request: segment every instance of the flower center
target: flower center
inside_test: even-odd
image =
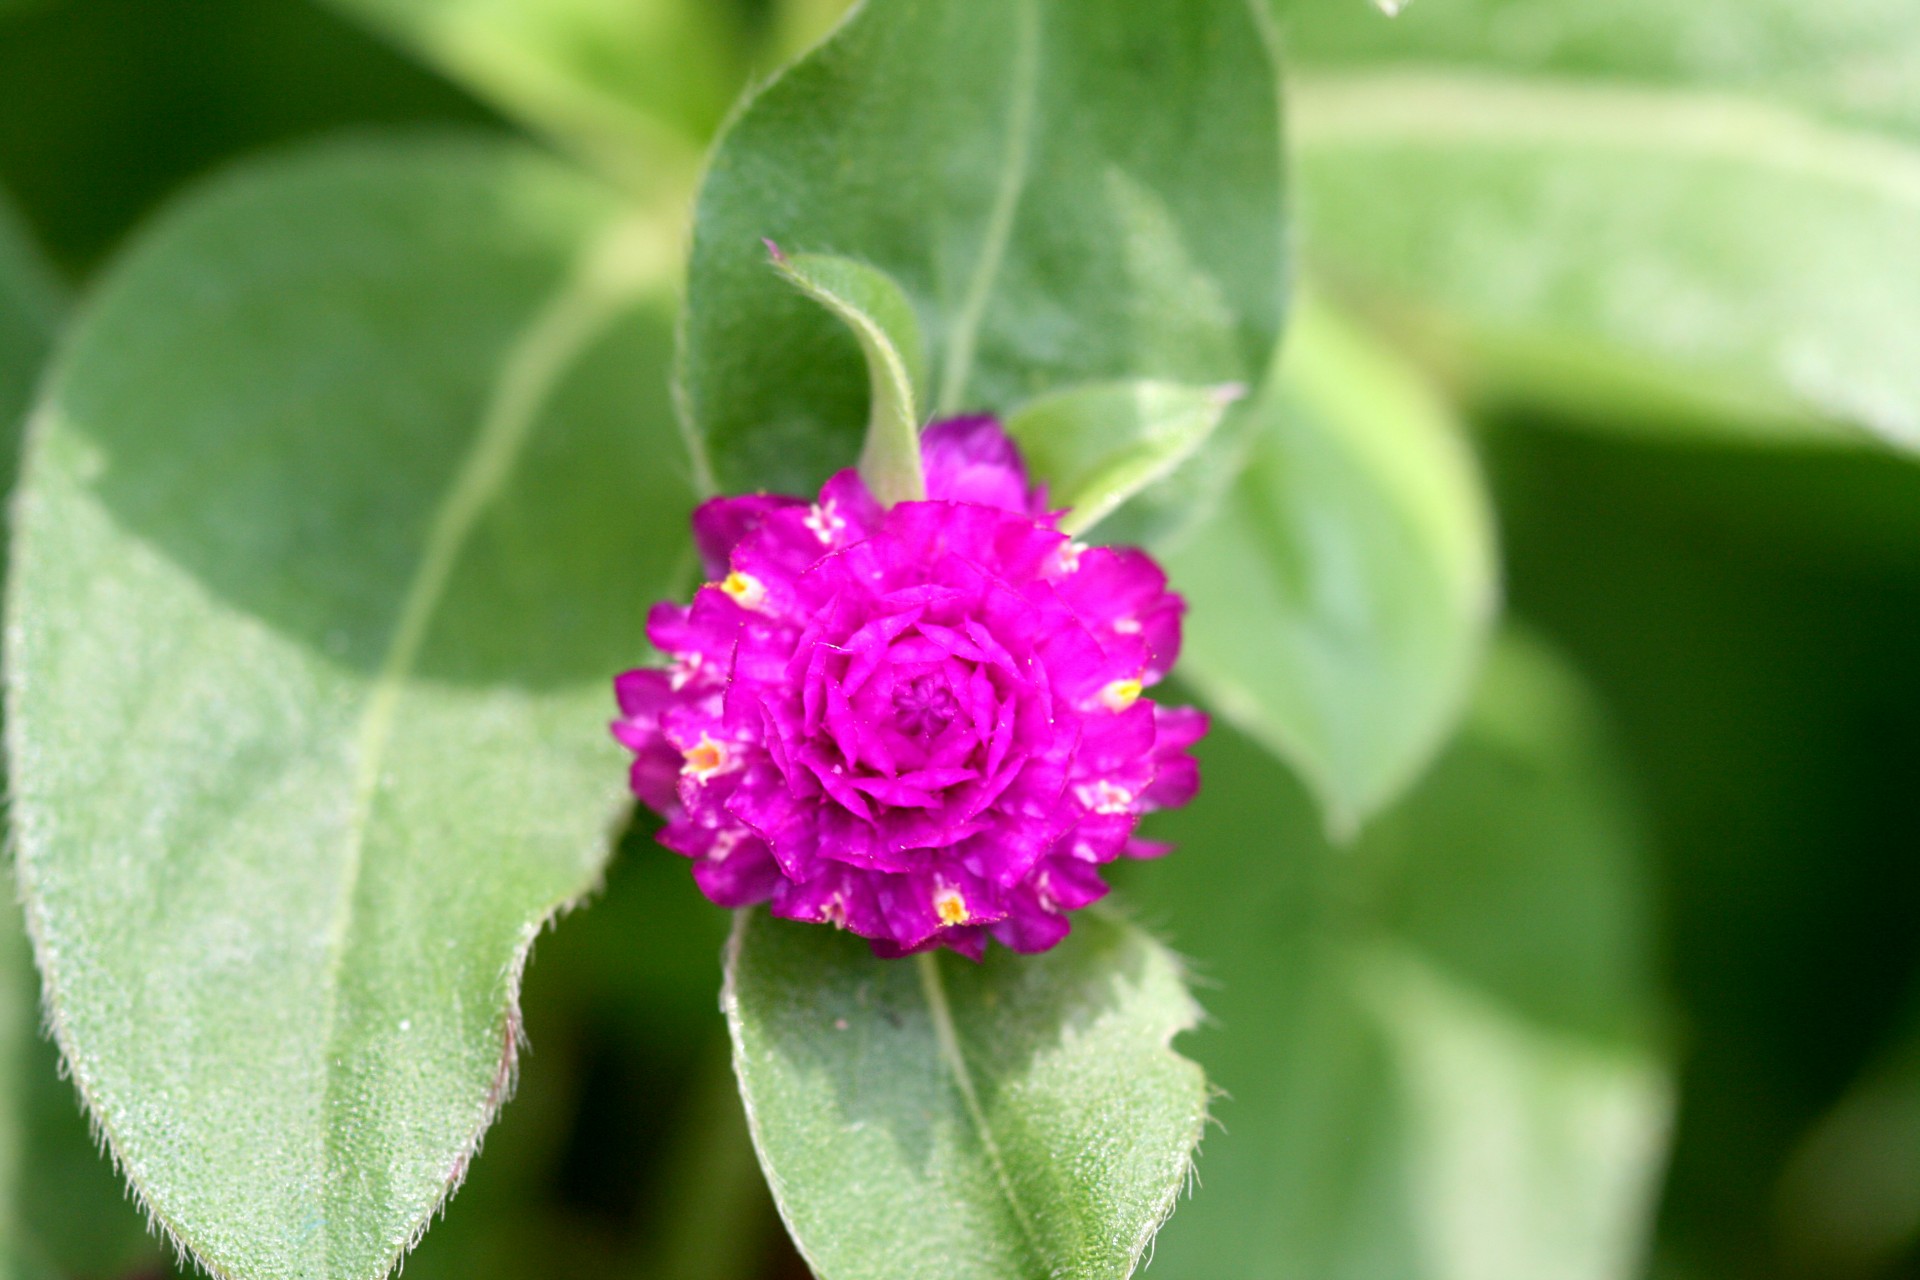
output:
[[[897,685],[893,692],[895,726],[902,734],[922,738],[931,738],[945,729],[958,714],[959,703],[946,680],[930,675],[914,678]]]

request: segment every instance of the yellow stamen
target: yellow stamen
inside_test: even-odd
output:
[[[743,608],[756,611],[765,600],[766,592],[765,585],[752,576],[738,571],[732,571],[717,585],[721,591],[728,595]]]
[[[1142,680],[1135,678],[1114,680],[1104,687],[1099,696],[1100,702],[1111,711],[1122,712],[1131,707],[1141,696],[1144,688]]]
[[[945,889],[935,894],[934,902],[936,911],[943,924],[950,926],[965,925],[970,919],[970,913],[963,897],[957,890]]]
[[[683,753],[685,762],[682,772],[703,781],[725,771],[732,765],[731,754],[727,745],[703,734],[699,741]]]

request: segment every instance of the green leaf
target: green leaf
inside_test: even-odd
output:
[[[875,269],[847,259],[807,254],[789,258],[770,244],[777,269],[802,292],[840,319],[856,337],[868,369],[870,389],[869,422],[858,468],[872,493],[884,504],[924,500],[926,493],[919,441],[926,358],[923,341],[912,304],[894,281]]]
[[[9,1173],[1,1176],[0,1275],[40,1278],[161,1274],[163,1245],[148,1230],[142,1214],[127,1198],[124,1185],[92,1135],[75,1090],[60,1070],[58,1050],[42,1036],[38,980],[18,910],[10,906],[0,930],[0,1015],[0,1053],[5,1053],[0,1075],[5,1111],[0,1121]]]
[[[820,1280],[1009,1280],[1129,1276],[1174,1204],[1205,1120],[1208,1089],[1200,1070],[1167,1046],[1199,1016],[1172,956],[1138,929],[1100,913],[1081,915],[1069,940],[1044,955],[1026,958],[996,947],[980,966],[933,954],[906,961],[877,960],[859,938],[742,912],[728,953],[726,1007],[751,1130],[785,1221]]]
[[[30,951],[15,920],[0,917],[0,1276],[12,1277],[30,1274],[23,1262],[28,1253],[20,1202],[25,1170],[26,1075],[29,1068],[29,1052],[37,1024]]]
[[[159,1251],[104,1156],[96,1149],[71,1086],[60,1077],[56,1050],[41,1038],[38,979],[18,911],[10,903],[0,917],[0,1276],[24,1278],[128,1274],[159,1262]],[[62,306],[57,284],[0,196],[0,489],[12,491],[20,427],[32,384],[55,333]]]
[[[1920,275],[1920,243],[1912,234],[1920,189],[1920,9],[1866,0],[1808,6],[1796,0],[1608,0],[1577,6],[1554,0],[1454,0],[1415,7],[1394,23],[1342,4],[1287,3],[1288,47],[1301,71],[1292,95],[1306,255],[1324,275],[1403,307],[1430,336],[1456,347],[1492,394],[1542,400],[1609,425],[1644,423],[1798,441],[1873,436],[1908,449],[1920,447],[1920,312],[1906,283]]]
[[[1496,648],[1467,726],[1423,784],[1352,847],[1332,848],[1319,833],[1308,798],[1256,744],[1223,728],[1202,748],[1206,793],[1191,810],[1165,817],[1155,832],[1181,847],[1129,877],[1129,897],[1154,912],[1211,982],[1207,1001],[1219,1027],[1196,1034],[1192,1047],[1224,1094],[1197,1171],[1206,1189],[1169,1224],[1156,1249],[1154,1277],[1464,1280],[1626,1280],[1639,1275],[1671,1109],[1672,1077],[1661,1042],[1650,898],[1639,831],[1581,686],[1539,647],[1510,640]]]
[[[1241,0],[873,0],[745,107],[718,145],[696,209],[681,375],[690,421],[711,451],[722,488],[799,492],[848,462],[866,411],[867,382],[855,342],[764,269],[763,238],[792,251],[848,256],[884,272],[904,288],[926,330],[933,368],[931,412],[1004,411],[1051,390],[1097,380],[1149,378],[1203,385],[1258,380],[1279,330],[1285,244],[1275,82],[1267,34]]]
[[[593,884],[624,801],[620,752],[605,739],[608,675],[642,656],[647,604],[677,584],[691,491],[665,405],[672,242],[576,171],[515,146],[449,142],[329,147],[236,173],[178,206],[109,273],[69,336],[35,417],[17,514],[5,667],[17,865],[59,1044],[114,1154],[157,1219],[214,1272],[245,1278],[383,1276],[459,1180],[513,1075],[519,974],[540,924]]]
[[[850,6],[850,0],[772,0],[773,15],[771,36],[769,41],[772,64],[777,66],[797,58],[823,39],[844,17]]]
[[[726,7],[707,0],[328,0],[333,6],[373,26],[506,111],[581,153],[612,174],[655,189],[668,183],[689,190],[699,147],[718,125],[746,72],[735,50],[740,40],[725,19]]]
[[[1069,389],[1027,403],[1007,417],[1006,429],[1020,445],[1034,475],[1048,481],[1050,506],[1070,508],[1060,527],[1076,536],[1086,533],[1136,494],[1167,477],[1208,440],[1233,402],[1245,394],[1243,386],[1197,387],[1158,382],[1138,381]]]
[[[1323,306],[1310,300],[1298,309],[1276,382],[1255,408],[1247,466],[1211,514],[1167,549],[1164,563],[1190,605],[1181,672],[1219,712],[1298,768],[1315,788],[1334,833],[1345,837],[1408,784],[1443,740],[1469,690],[1496,601],[1497,570],[1488,499],[1447,407],[1411,368]]]

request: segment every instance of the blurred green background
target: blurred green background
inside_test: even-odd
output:
[[[1866,451],[1723,448],[1506,408],[1481,413],[1475,436],[1497,498],[1511,614],[1568,653],[1595,686],[1636,786],[1649,838],[1664,986],[1682,1070],[1677,1123],[1648,1270],[1661,1280],[1920,1277],[1920,1007],[1914,986],[1920,931],[1920,468]],[[715,989],[724,916],[700,902],[678,863],[632,832],[602,898],[539,944],[524,996],[531,1047],[516,1096],[446,1217],[406,1265],[409,1277],[800,1275],[739,1135]],[[196,176],[265,147],[368,127],[512,129],[489,108],[330,11],[296,0],[6,0],[0,3],[0,184],[75,294],[134,226]],[[23,1176],[27,1212],[55,1275],[95,1278],[176,1275],[89,1138],[49,1047],[37,1043]],[[1266,883],[1275,851],[1183,829],[1187,842],[1218,840],[1217,874]],[[765,4],[715,0],[750,66],[774,22]],[[1206,967],[1204,942],[1143,899],[1140,914]],[[1223,738],[1208,759],[1230,776],[1235,745]],[[1321,855],[1282,847],[1282,861]]]

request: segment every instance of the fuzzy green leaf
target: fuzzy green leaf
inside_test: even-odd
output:
[[[1005,427],[1021,447],[1033,476],[1048,482],[1050,506],[1069,509],[1060,526],[1074,536],[1085,534],[1141,491],[1166,478],[1208,440],[1230,407],[1245,391],[1241,386],[1197,387],[1157,382],[1135,381],[1063,390],[1027,403],[1010,415]]]
[[[1206,1113],[1207,1085],[1199,1069],[1167,1047],[1198,1015],[1172,956],[1142,932],[1103,914],[1082,914],[1068,940],[1044,955],[1026,958],[996,947],[980,966],[946,955],[879,961],[861,940],[822,927],[779,921],[758,910],[741,914],[729,952],[725,1003],[754,1139],[787,1225],[820,1280],[1118,1280],[1131,1274],[1183,1186]]]
[[[919,443],[926,359],[923,341],[913,307],[897,284],[882,272],[848,259],[808,254],[789,257],[774,248],[774,262],[779,271],[802,292],[840,319],[856,337],[868,369],[870,404],[866,438],[860,454],[859,469],[870,490],[883,504],[924,500],[926,493]]]
[[[1223,728],[1202,749],[1206,799],[1156,828],[1181,847],[1129,878],[1130,897],[1153,906],[1211,982],[1207,1003],[1217,1022],[1190,1043],[1224,1093],[1197,1171],[1206,1188],[1161,1234],[1151,1275],[1175,1280],[1409,1277],[1419,1280],[1630,1280],[1641,1272],[1672,1105],[1672,1074],[1662,1042],[1650,884],[1633,811],[1581,684],[1536,643],[1499,644],[1464,729],[1425,782],[1349,848],[1326,843],[1307,797],[1259,746]]]
[[[1493,393],[1543,400],[1609,426],[1709,428],[1751,439],[1873,438],[1920,449],[1920,316],[1910,284],[1920,273],[1920,10],[1896,0],[1704,0],[1676,5],[1665,0],[1453,0],[1416,6],[1391,23],[1356,6],[1283,1],[1290,53],[1299,69],[1293,100],[1306,254],[1325,275],[1405,307],[1434,337],[1456,346]]]
[[[111,271],[70,333],[30,428],[8,601],[6,691],[18,870],[59,1042],[113,1152],[159,1221],[218,1274],[266,1280],[365,1280],[385,1274],[459,1180],[512,1077],[519,973],[540,924],[593,883],[625,800],[620,753],[605,737],[609,675],[642,656],[646,607],[678,582],[691,491],[665,404],[672,245],[577,171],[511,145],[445,143],[325,148],[233,174],[178,206]]]
[[[21,1206],[21,1189],[26,1176],[26,1076],[30,1062],[29,1053],[37,1025],[34,988],[28,946],[10,911],[0,918],[0,1276],[12,1278],[31,1275],[28,1264],[29,1250]]]
[[[31,1276],[21,1193],[26,1179],[26,1077],[38,1018],[28,948],[11,912],[0,913],[0,1276]],[[4,198],[0,198],[0,456],[5,488],[10,490],[21,416],[52,335],[54,309],[39,262]]]
[[[724,489],[802,492],[853,458],[869,388],[853,339],[764,268],[763,239],[791,251],[848,256],[884,272],[906,291],[927,333],[932,365],[931,414],[1003,411],[1053,389],[1094,381],[1145,377],[1200,385],[1257,381],[1276,342],[1281,308],[1284,237],[1277,92],[1266,32],[1243,0],[873,0],[751,102],[719,142],[696,211],[682,367],[686,406]]]
[[[1254,411],[1247,465],[1218,506],[1167,550],[1165,565],[1190,607],[1181,671],[1215,709],[1300,769],[1320,797],[1332,829],[1344,837],[1408,785],[1446,735],[1469,690],[1495,606],[1497,569],[1488,498],[1446,406],[1404,363],[1319,303],[1299,307],[1277,381]]]

